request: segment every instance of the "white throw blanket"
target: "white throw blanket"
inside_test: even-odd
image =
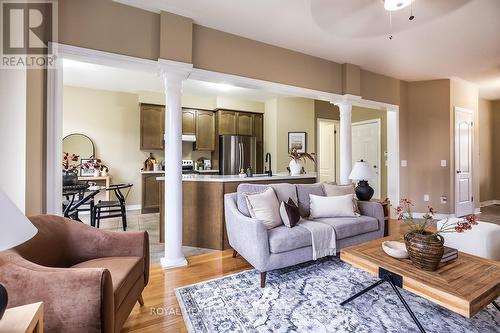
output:
[[[298,226],[304,227],[310,231],[312,239],[313,259],[314,260],[327,256],[334,255],[336,254],[336,242],[335,231],[333,227],[328,224],[317,221],[312,221],[301,219],[299,222]]]

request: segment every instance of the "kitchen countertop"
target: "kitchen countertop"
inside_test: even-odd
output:
[[[279,180],[302,179],[317,178],[316,173],[310,173],[297,176],[291,176],[287,174],[276,174],[271,177],[265,175],[250,177],[244,177],[240,178],[238,175],[194,175],[196,174],[188,175],[183,175],[182,178],[183,181],[211,182],[247,182],[260,181]],[[164,181],[166,177],[162,176],[156,178],[157,180]]]
[[[158,171],[148,171],[140,170],[140,174],[163,174],[166,172],[162,170]],[[197,172],[202,173],[218,173],[219,171],[218,169],[214,169],[212,170],[196,170]]]

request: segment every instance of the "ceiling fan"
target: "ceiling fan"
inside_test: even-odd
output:
[[[410,21],[414,20],[415,16],[413,14],[413,4],[414,0],[382,0],[384,3],[384,9],[389,12],[390,28],[391,32],[392,30],[392,12],[400,10],[409,6],[410,6],[410,14],[409,19]],[[389,39],[392,40],[393,38],[392,34],[393,33],[389,32]]]

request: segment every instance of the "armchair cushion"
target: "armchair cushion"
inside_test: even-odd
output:
[[[71,268],[104,268],[109,270],[111,276],[113,288],[115,309],[119,308],[123,301],[139,278],[143,277],[144,271],[144,259],[139,257],[106,257],[86,261],[73,266]]]

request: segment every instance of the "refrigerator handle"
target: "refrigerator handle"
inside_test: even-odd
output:
[[[244,164],[243,166],[245,154],[244,148],[244,144],[242,143],[241,143],[241,149],[242,153],[241,156],[242,164],[242,168],[245,168]]]
[[[238,174],[241,169],[242,169],[243,159],[242,143],[238,143],[238,150],[239,156],[238,163],[239,161]]]

